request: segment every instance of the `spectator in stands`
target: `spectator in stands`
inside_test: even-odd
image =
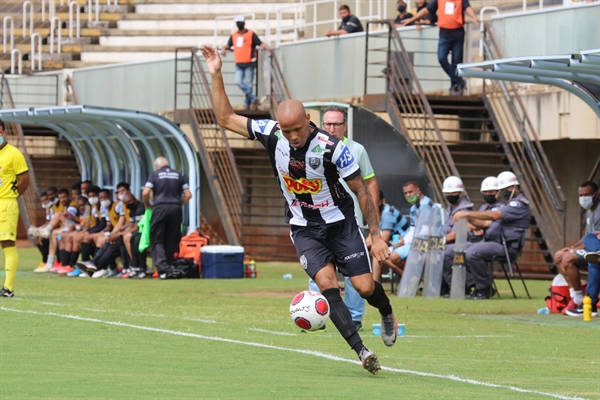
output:
[[[453,218],[455,222],[465,216],[471,225],[486,230],[483,242],[467,244],[466,257],[466,268],[472,275],[475,285],[475,290],[470,298],[475,300],[492,298],[492,284],[493,278],[487,266],[487,262],[494,256],[505,256],[502,237],[506,239],[509,255],[515,256],[523,236],[529,227],[531,219],[531,213],[529,202],[520,191],[517,177],[510,170],[498,174],[498,186],[502,191],[502,197],[507,201],[496,211],[460,211],[454,214]],[[452,267],[452,258],[444,257],[444,276],[448,276],[447,271]],[[447,286],[452,287],[449,281]]]
[[[189,187],[187,177],[172,169],[165,157],[157,157],[154,162],[155,171],[150,174],[142,193],[145,206],[153,209],[150,230],[150,246],[153,263],[159,274],[159,278],[164,279],[172,278],[169,272],[171,263],[178,248],[181,237],[182,205],[187,204],[192,197]],[[153,195],[153,204],[149,203],[151,195]]]
[[[432,26],[436,24],[437,22],[437,15],[434,13],[428,13],[426,16],[421,19],[415,21],[414,23],[417,27],[417,30],[420,30],[422,25],[428,25]],[[420,11],[424,9],[428,6],[428,3],[424,0],[418,0],[416,1],[417,7],[416,12],[418,13]]]
[[[404,266],[404,261],[407,257],[412,239],[412,230],[410,226],[410,222],[402,215],[400,211],[386,202],[383,191],[379,191],[379,198],[380,226],[382,238],[391,245],[390,249],[390,258],[384,264],[395,271],[400,276]],[[374,257],[372,263],[374,280],[381,281],[382,266]],[[367,238],[367,245],[370,249],[370,238]],[[395,235],[399,236],[395,242],[394,239]]]
[[[347,127],[348,127],[346,110],[338,106],[330,106],[323,111],[322,124],[323,129],[338,139],[342,140],[349,149],[352,155],[357,159],[364,182],[373,199],[378,198],[379,194],[379,190],[374,170],[372,166],[368,155],[364,147],[356,141],[351,140],[346,137]],[[352,285],[349,278],[345,276],[345,286],[344,301],[350,311],[353,321],[359,332],[362,328],[362,320],[364,315],[365,305],[364,300]],[[358,200],[353,192],[349,188],[344,180],[340,178],[339,180],[353,198],[354,204],[354,210],[357,220],[362,227],[364,225],[363,217]],[[309,278],[309,290],[320,292],[318,287],[314,281]],[[370,237],[366,239],[370,242]]]
[[[88,191],[94,186],[92,182],[89,180],[84,180],[86,181],[82,181],[80,187],[81,191],[81,195],[85,197],[88,197]]]
[[[407,6],[404,0],[398,0],[397,3],[397,8],[398,14],[394,21],[395,26],[396,25],[401,25],[401,22],[405,20],[413,17],[413,15],[407,11]]]
[[[258,109],[259,101],[253,91],[253,82],[257,59],[257,54],[256,47],[268,48],[268,46],[259,39],[255,32],[245,28],[245,20],[244,16],[240,15],[234,18],[238,31],[233,33],[230,37],[227,44],[222,48],[222,55],[226,56],[227,50],[231,49],[234,51],[235,65],[235,82],[245,95],[245,104],[248,109],[253,110]]]
[[[463,62],[463,52],[465,32],[464,29],[465,20],[464,15],[465,11],[472,18],[475,23],[479,24],[479,19],[471,7],[468,0],[433,0],[427,7],[422,9],[413,17],[402,21],[402,25],[408,25],[423,18],[429,14],[435,14],[438,10],[442,10],[438,15],[439,36],[440,35],[438,46],[438,59],[442,67],[451,80],[450,95],[462,95],[466,86],[465,81],[456,74],[457,65]],[[452,62],[448,63],[448,55],[452,53]]]
[[[351,13],[349,6],[345,5],[339,6],[339,15],[342,20],[341,24],[337,30],[327,30],[324,35],[328,37],[334,36],[338,36],[347,34],[352,33],[363,32],[364,30],[362,25],[360,21],[356,16]]]
[[[578,310],[582,307],[583,295],[581,285],[581,278],[579,269],[586,268],[588,263],[585,259],[586,249],[582,238],[578,242],[571,246],[558,251],[554,256],[554,260],[560,273],[564,276],[569,286],[571,300],[565,309],[565,314],[573,316],[581,316]],[[582,208],[586,209],[586,234],[593,234],[600,230],[600,195],[598,192],[598,185],[590,181],[586,181],[581,184],[578,190],[579,196],[579,202]]]

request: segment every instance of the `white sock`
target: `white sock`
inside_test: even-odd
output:
[[[580,305],[582,304],[583,300],[583,295],[581,290],[577,291],[574,291],[573,300],[575,304]]]
[[[569,288],[569,297],[574,298],[575,296],[575,290],[573,288]]]
[[[55,255],[48,255],[48,257],[46,267],[48,268],[52,268],[54,266],[54,262],[56,257]]]

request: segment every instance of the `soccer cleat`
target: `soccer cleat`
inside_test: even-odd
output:
[[[32,271],[35,273],[45,273],[50,272],[50,270],[46,264],[47,263],[40,263],[37,268]]]
[[[393,346],[397,338],[398,331],[398,327],[396,321],[395,315],[392,313],[386,316],[381,315],[381,337],[385,345],[389,347]]]
[[[106,276],[108,278],[119,278],[121,277],[120,273],[118,269],[109,269]]]
[[[57,272],[63,268],[62,264],[58,263],[59,264],[55,263],[53,267],[51,268],[50,272],[55,273],[59,273]]]
[[[81,271],[80,275],[78,276],[81,278],[88,278],[90,277],[89,273],[85,271]]]
[[[360,351],[359,358],[361,360],[363,368],[370,372],[374,375],[376,374],[378,370],[382,370],[378,360],[377,355],[369,350],[365,346],[364,348]]]
[[[89,272],[93,273],[93,272],[97,271],[97,267],[95,265],[92,261],[87,261],[83,262],[80,262],[76,263],[76,267],[78,267],[81,271],[85,272]]]
[[[563,315],[567,315],[566,313],[568,309],[572,309],[577,307],[577,304],[574,303],[573,299],[570,299],[570,300],[566,307],[561,310],[561,312]]]
[[[108,273],[109,272],[105,269],[100,269],[102,270],[97,270],[97,271],[93,273],[92,278],[99,278],[106,277]]]
[[[62,268],[57,271],[57,274],[64,275],[65,275],[73,271],[74,269],[72,267],[68,266]]]
[[[9,298],[14,297],[14,292],[9,290],[8,288],[4,287],[3,286],[1,290],[0,288],[0,297],[7,297]]]
[[[77,267],[70,272],[65,275],[68,277],[77,277],[83,272],[78,268]]]
[[[595,251],[597,252],[589,252],[585,253],[584,258],[588,263],[595,264],[600,264],[600,251]]]

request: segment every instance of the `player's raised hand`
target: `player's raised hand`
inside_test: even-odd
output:
[[[219,73],[221,70],[222,65],[222,61],[216,49],[208,45],[202,45],[201,50],[202,54],[206,60],[207,65],[209,73],[212,75]]]
[[[382,263],[388,259],[390,255],[390,252],[388,246],[382,238],[381,236],[377,236],[373,238],[373,242],[371,246],[371,255],[376,258],[378,262]]]

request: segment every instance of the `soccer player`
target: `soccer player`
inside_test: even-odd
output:
[[[226,94],[221,70],[222,62],[215,48],[204,45],[201,50],[212,78],[212,93],[214,108],[219,122],[223,127],[252,140],[259,140],[267,150],[286,203],[286,220],[291,224],[291,237],[296,249],[302,266],[306,272],[317,284],[322,294],[329,302],[331,320],[352,349],[356,352],[364,368],[375,375],[380,368],[377,356],[364,345],[346,305],[342,300],[335,272],[336,267],[344,275],[350,277],[353,286],[368,303],[379,310],[382,320],[382,338],[385,346],[393,346],[397,336],[397,326],[390,302],[381,284],[373,280],[369,254],[355,217],[353,200],[339,181],[340,176],[345,179],[350,189],[356,193],[372,239],[371,253],[382,263],[389,257],[389,249],[380,234],[377,207],[364,182],[357,161],[343,141],[320,129],[310,122],[310,118],[300,101],[288,100],[281,103],[277,109],[278,121],[266,120],[257,121],[235,114]]]
[[[19,212],[17,198],[24,193],[29,185],[30,181],[27,164],[23,155],[17,148],[7,143],[6,138],[5,123],[0,119],[0,245],[4,253],[5,259],[5,268],[6,274],[4,286],[0,290],[0,297],[14,297],[13,285],[17,270],[19,258],[15,245],[18,224]]]

